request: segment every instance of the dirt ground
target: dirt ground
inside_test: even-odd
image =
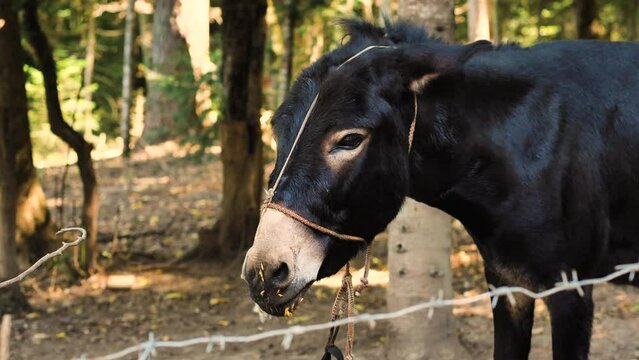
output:
[[[162,265],[181,255],[196,243],[198,230],[214,223],[219,202],[222,179],[220,163],[213,154],[203,164],[190,160],[177,147],[166,145],[136,153],[127,166],[120,160],[99,161],[101,213],[99,222],[103,272],[79,283],[70,283],[64,271],[50,267],[42,270],[22,284],[33,308],[30,312],[14,317],[12,332],[11,359],[70,359],[85,355],[90,358],[109,354],[146,340],[152,330],[156,339],[175,340],[215,334],[244,335],[292,325],[325,322],[328,318],[336,289],[324,286],[314,286],[293,318],[260,322],[239,275],[241,263],[239,258],[226,264],[190,264],[175,266]],[[595,289],[596,309],[591,355],[592,359],[639,359],[639,288],[602,285]],[[320,359],[327,334],[323,331],[295,337],[288,352],[282,348],[280,337],[245,345],[228,344],[225,350],[206,353],[206,346],[200,345],[182,349],[159,349],[154,359]],[[490,359],[492,351],[492,326],[489,302],[485,301],[474,306],[454,309],[460,339],[471,359]],[[455,276],[454,285],[457,297],[472,295],[485,290],[481,269],[481,261],[476,249],[456,227],[452,259]],[[355,356],[359,359],[384,359],[387,324],[382,322],[372,329],[365,325],[356,326]],[[550,319],[542,302],[537,305],[531,359],[551,359]],[[70,167],[64,204],[63,226],[76,225],[82,193],[75,168]],[[359,312],[385,312],[385,289],[383,285],[371,287],[358,301]],[[62,168],[43,169],[44,184],[54,216],[60,219],[58,191]],[[382,235],[375,247],[374,268],[383,276],[385,267],[384,240]]]

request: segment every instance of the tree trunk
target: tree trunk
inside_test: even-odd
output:
[[[387,296],[389,310],[393,311],[420,302],[427,301],[441,291],[444,297],[452,297],[452,273],[450,265],[451,218],[440,211],[408,199],[398,217],[391,224],[389,230],[389,257],[388,261],[390,280]],[[390,323],[387,359],[463,359],[465,355],[457,337],[452,308],[442,308],[435,311],[432,319],[427,321],[426,312],[413,316],[403,317]],[[453,39],[454,21],[453,14],[454,0],[402,0],[399,5],[399,17],[425,26],[438,36],[449,41]]]
[[[15,76],[20,77],[16,81],[22,85],[14,90],[17,107],[24,107],[24,115],[12,123],[12,135],[13,141],[10,142],[13,147],[12,152],[15,156],[15,170],[14,175],[17,188],[16,231],[17,260],[18,268],[24,268],[29,265],[31,256],[39,257],[48,251],[49,240],[54,239],[55,225],[46,206],[46,199],[35,169],[32,158],[32,147],[30,135],[30,127],[26,111],[26,95],[24,87],[24,75],[22,71],[22,65],[18,65]],[[17,65],[23,63],[22,55],[15,59]],[[21,46],[15,53],[22,54]],[[0,47],[9,51],[10,47]],[[7,32],[7,36],[14,36]]]
[[[634,1],[630,1],[626,4],[626,8],[625,13],[628,20],[626,22],[628,25],[628,41],[635,41],[639,40],[639,37],[637,37],[637,19],[639,16],[639,1],[635,0]]]
[[[135,11],[134,8],[135,0],[128,0],[125,22],[123,56],[122,98],[121,115],[121,134],[123,141],[123,154],[124,158],[128,158],[130,154],[131,134],[130,135],[131,121],[132,89],[132,58],[134,34]]]
[[[221,126],[222,157],[224,178],[222,208],[220,217],[212,230],[205,230],[200,233],[200,243],[196,251],[199,258],[227,258],[233,253],[246,248],[251,244],[259,219],[259,210],[261,203],[263,172],[261,131],[259,119],[262,100],[262,72],[265,42],[265,22],[266,0],[223,0],[222,5],[224,111]]]
[[[83,186],[82,226],[87,230],[87,242],[83,245],[84,253],[82,263],[85,271],[90,274],[95,268],[97,260],[97,228],[99,201],[97,179],[91,156],[93,146],[85,140],[81,134],[77,132],[65,122],[60,105],[57,87],[57,76],[56,67],[51,48],[45,35],[40,26],[38,16],[38,0],[27,0],[24,4],[24,14],[25,28],[28,40],[35,53],[43,75],[45,90],[46,104],[51,131],[60,138],[76,152],[78,159],[78,167]]]
[[[29,265],[31,256],[38,257],[49,251],[49,240],[54,239],[55,225],[46,206],[45,195],[37,175],[32,158],[32,147],[30,135],[30,128],[26,110],[26,93],[24,87],[24,77],[21,65],[16,69],[21,69],[14,75],[20,77],[17,82],[23,84],[19,87],[15,88],[14,92],[18,108],[24,106],[24,115],[12,123],[13,151],[15,155],[15,176],[17,191],[16,225],[17,229],[16,238],[18,268],[24,268]],[[14,59],[22,65],[22,57]],[[16,53],[22,53],[21,47]],[[2,49],[9,49],[7,46]]]
[[[500,36],[499,13],[498,0],[490,0],[490,5],[491,11],[489,16],[492,20],[491,24],[491,28],[492,40],[494,44],[499,44],[501,41]]]
[[[454,19],[454,0],[399,0],[399,6],[398,13],[399,17],[427,27],[432,35],[434,35],[448,42],[454,42],[454,28],[455,24]]]
[[[181,96],[167,90],[167,86],[178,85],[178,81],[181,77],[192,73],[186,42],[178,27],[177,18],[181,12],[182,0],[156,0],[152,29],[151,66],[147,75],[147,83],[148,89],[145,107],[145,122],[142,137],[147,144],[157,143],[170,138],[176,126],[176,117],[180,116],[185,117],[182,121],[188,122],[195,118],[194,101],[195,94],[188,94],[189,99],[182,104],[191,104],[192,108],[184,108],[180,101]]]
[[[283,36],[283,45],[284,45],[281,62],[278,85],[278,97],[279,103],[283,102],[290,87],[290,84],[292,80],[292,74],[294,47],[295,30],[297,14],[296,3],[292,0],[288,0],[286,3],[286,10],[282,17],[282,22],[281,24]]]
[[[10,0],[0,0],[0,48],[13,56],[0,56],[0,280],[4,280],[15,276],[18,272],[18,265],[16,257],[16,214],[18,202],[18,194],[16,157],[26,155],[15,152],[21,147],[16,143],[20,141],[15,135],[27,120],[27,108],[22,53],[19,30],[18,17],[14,10]],[[26,302],[17,284],[0,292],[0,313],[14,312],[24,307]]]
[[[490,40],[490,32],[489,7],[488,0],[468,0],[468,37],[469,41],[486,40]]]
[[[56,226],[46,205],[46,198],[33,164],[29,122],[25,113],[25,117],[15,122],[12,136],[15,140],[14,146],[16,146],[15,153],[16,157],[15,174],[17,189],[17,199],[16,222],[17,229],[16,238],[18,268],[27,268],[31,258],[38,258],[51,250],[55,236]],[[23,96],[16,93],[15,97]]]
[[[583,39],[594,39],[598,37],[593,31],[592,26],[597,16],[597,9],[596,0],[577,0],[575,4],[577,8],[577,32],[578,38]]]
[[[211,97],[211,87],[205,82],[201,82],[202,76],[213,71],[215,67],[210,58],[209,8],[210,4],[210,0],[189,0],[183,2],[181,10],[177,19],[177,23],[181,34],[185,39],[190,57],[194,80],[200,83],[195,96],[195,112],[198,117],[205,115],[212,106]],[[209,123],[214,121],[211,117]]]
[[[87,22],[87,39],[85,59],[86,64],[85,65],[83,77],[83,82],[82,97],[88,104],[92,102],[93,91],[91,87],[93,81],[93,77],[95,65],[96,37],[96,21],[94,12],[95,10],[95,6],[94,1],[89,1],[87,5],[88,9],[87,14],[88,21]]]

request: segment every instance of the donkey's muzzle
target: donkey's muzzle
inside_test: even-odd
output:
[[[264,213],[257,231],[254,243],[247,253],[243,270],[243,276],[249,287],[251,297],[264,311],[277,316],[286,314],[299,303],[299,299],[317,277],[318,272],[326,255],[325,245],[319,236],[306,226],[274,209],[267,209]]]
[[[252,289],[260,289],[262,296],[266,294],[282,294],[290,286],[294,279],[293,262],[294,257],[292,252],[288,253],[264,252],[259,254],[259,250],[254,247],[249,250],[246,256],[246,262],[244,270],[244,278]]]

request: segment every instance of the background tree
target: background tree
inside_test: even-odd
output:
[[[451,218],[441,211],[407,199],[399,215],[389,226],[388,264],[390,280],[387,296],[388,308],[392,311],[412,305],[418,302],[426,301],[440,292],[446,298],[452,297],[452,274],[450,261],[451,249]],[[387,352],[390,359],[460,359],[462,348],[458,340],[452,311],[449,307],[435,311],[433,318],[427,322],[420,316],[400,318],[391,322]],[[454,41],[454,0],[400,0],[398,17],[423,25],[434,35],[448,41]]]
[[[96,22],[95,5],[94,0],[89,0],[86,4],[86,8],[85,15],[87,19],[86,32],[86,37],[85,66],[83,76],[82,96],[87,103],[91,103],[93,94],[92,84],[95,66],[96,46],[97,41],[96,34]]]
[[[212,229],[201,231],[199,245],[195,252],[201,257],[226,257],[229,253],[245,248],[251,244],[259,219],[259,212],[263,189],[263,146],[261,138],[260,112],[262,101],[262,74],[265,45],[265,28],[266,0],[222,0],[222,33],[224,105],[220,130],[224,183],[221,215]]]
[[[82,226],[88,231],[86,244],[82,245],[83,253],[81,257],[82,270],[88,273],[94,271],[97,264],[97,231],[99,204],[99,199],[97,179],[91,155],[93,145],[88,142],[65,121],[61,108],[57,86],[58,84],[56,65],[50,45],[46,36],[40,26],[38,16],[38,0],[26,0],[24,4],[24,21],[28,40],[36,55],[44,80],[48,118],[52,132],[59,137],[73,149],[79,158],[77,163],[82,181],[83,189]]]
[[[122,90],[121,130],[123,142],[123,157],[128,158],[130,154],[131,136],[130,132],[131,122],[132,88],[132,83],[133,77],[131,72],[133,67],[132,60],[134,33],[135,13],[134,8],[135,4],[135,0],[127,0],[127,6],[124,35]]]
[[[591,39],[598,38],[596,34],[593,30],[593,25],[596,19],[597,15],[597,5],[596,0],[575,0],[575,2],[577,13],[576,20],[577,18],[577,34],[578,38],[583,39]],[[635,1],[629,1],[632,2],[637,2]]]
[[[281,31],[283,35],[283,50],[281,58],[281,65],[278,82],[279,82],[278,93],[278,102],[281,103],[287,94],[291,84],[293,68],[293,55],[295,40],[295,29],[297,24],[298,12],[298,4],[292,0],[286,0],[281,4],[275,4],[276,8],[280,8],[280,16]]]
[[[15,176],[17,196],[17,205],[15,218],[17,231],[15,240],[17,248],[17,262],[19,268],[25,268],[29,263],[30,257],[40,256],[48,250],[48,241],[54,237],[55,225],[46,204],[45,195],[39,180],[33,163],[32,148],[30,133],[30,125],[26,113],[26,96],[23,103],[22,97],[26,95],[24,89],[24,75],[21,70],[19,74],[23,88],[16,92],[18,107],[24,106],[25,115],[16,118],[12,123],[11,138],[10,144],[14,147],[12,151],[15,156]],[[8,36],[14,36],[15,34],[7,32]],[[22,62],[21,56],[17,61]]]
[[[208,113],[211,109],[212,105],[211,100],[212,95],[211,84],[206,80],[216,68],[211,59],[210,20],[209,16],[210,0],[190,0],[184,2],[179,16],[177,20],[180,31],[185,38],[188,48],[188,52],[195,82],[197,87],[195,97],[195,114],[200,119],[196,128],[190,130],[198,130],[200,127],[209,125],[212,120],[208,118]]]
[[[148,90],[145,106],[145,117],[143,137],[146,143],[156,143],[171,138],[177,122],[181,121],[188,124],[193,124],[195,117],[195,92],[188,93],[187,89],[192,88],[194,81],[185,37],[178,25],[178,19],[182,10],[182,0],[156,0],[153,18],[151,60],[146,77]]]
[[[12,56],[0,56],[0,279],[6,279],[15,276],[18,272],[18,266],[16,256],[16,218],[18,187],[16,173],[16,159],[19,155],[16,150],[20,147],[15,143],[21,140],[14,136],[27,123],[27,109],[21,45],[20,40],[18,17],[14,10],[14,4],[9,0],[0,0],[0,48]],[[0,312],[4,313],[16,310],[26,304],[18,284],[0,292]]]
[[[489,0],[468,0],[468,13],[467,17],[468,33],[468,37],[469,41],[483,40],[491,40],[490,31],[490,20],[489,15],[490,11],[489,6]]]

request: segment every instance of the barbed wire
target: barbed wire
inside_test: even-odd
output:
[[[206,353],[213,351],[216,344],[220,350],[224,350],[226,345],[232,343],[250,343],[277,337],[282,337],[282,347],[287,350],[295,337],[306,333],[328,329],[332,327],[344,325],[350,322],[357,323],[368,323],[371,328],[375,327],[375,322],[394,319],[421,311],[428,310],[428,319],[432,318],[435,309],[443,307],[468,305],[479,302],[486,298],[490,299],[493,309],[497,304],[500,297],[506,297],[512,304],[516,303],[514,294],[522,294],[531,298],[538,299],[545,298],[560,292],[574,290],[584,297],[583,287],[598,284],[606,283],[626,275],[630,276],[628,281],[632,282],[639,271],[639,262],[619,265],[615,267],[616,271],[603,277],[590,279],[580,280],[575,269],[571,273],[571,279],[565,272],[561,272],[561,280],[553,287],[543,291],[537,292],[521,287],[498,287],[490,286],[490,291],[470,297],[455,299],[443,299],[443,292],[440,291],[437,297],[432,297],[429,301],[420,303],[391,312],[370,314],[366,313],[356,316],[335,321],[308,325],[299,325],[242,336],[235,336],[217,335],[198,337],[183,340],[165,341],[156,340],[153,332],[149,333],[148,340],[107,355],[91,358],[85,354],[73,360],[113,360],[120,359],[135,353],[140,353],[138,360],[146,360],[160,348],[183,348],[198,345],[206,345]]]
[[[62,246],[55,251],[45,255],[37,261],[26,270],[15,277],[7,280],[0,283],[0,288],[6,287],[21,281],[27,276],[33,272],[43,264],[52,258],[58,256],[62,255],[67,248],[76,246],[86,239],[87,233],[85,229],[77,227],[72,227],[68,228],[64,228],[58,231],[55,235],[57,236],[63,233],[71,231],[77,231],[81,233],[76,240],[72,242],[62,242]]]

